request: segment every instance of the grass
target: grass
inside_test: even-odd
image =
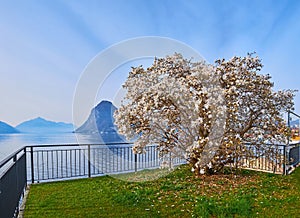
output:
[[[95,178],[32,185],[25,208],[25,218],[32,217],[299,217],[300,211],[300,167],[289,176],[283,176],[244,170],[238,176],[230,174],[198,177],[194,177],[187,166],[181,166],[166,176],[158,179],[146,182],[138,182],[158,177],[166,172],[156,170],[120,175],[115,178],[107,176]]]

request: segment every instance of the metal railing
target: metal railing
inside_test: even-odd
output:
[[[60,145],[36,145],[27,147],[27,166],[28,164],[27,180],[33,183],[47,181],[62,180],[72,178],[79,178],[90,177],[108,174],[115,174],[127,172],[135,172],[144,169],[156,168],[160,167],[163,161],[159,155],[156,145],[146,146],[145,153],[139,154],[134,154],[132,150],[132,143],[117,143],[115,144],[82,144]],[[269,151],[264,148],[249,148],[248,156],[240,157],[239,161],[240,167],[280,174],[288,174],[291,167],[300,163],[299,157],[300,155],[300,144],[292,144],[288,145],[269,145]],[[170,165],[178,165],[186,162],[186,160],[181,158],[175,158],[170,156],[166,161]]]
[[[162,161],[166,161],[170,165],[177,165],[186,163],[185,159],[172,157],[171,155],[162,160],[155,145],[147,146],[144,153],[140,154],[134,154],[132,150],[132,143],[116,143],[114,144],[81,144],[59,145],[42,145],[28,146],[24,147],[13,154],[0,163],[0,205],[1,217],[13,217],[18,214],[19,204],[25,189],[27,183],[35,183],[51,181],[64,180],[74,178],[84,178],[98,176],[108,174],[116,174],[126,172],[135,172],[144,169],[157,168],[161,166]],[[287,174],[290,168],[300,163],[299,157],[300,155],[300,144],[280,145],[274,145],[275,152],[269,153],[252,147],[248,155],[239,160],[242,164],[241,167],[246,168],[266,171],[272,173],[280,173],[285,174],[285,169],[287,169]]]

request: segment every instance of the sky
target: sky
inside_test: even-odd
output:
[[[208,62],[212,63],[219,58],[228,59],[235,55],[244,56],[249,52],[256,52],[264,64],[263,73],[269,73],[275,85],[275,90],[290,89],[299,89],[300,79],[299,65],[300,39],[300,1],[294,0],[269,1],[254,0],[250,1],[246,0],[181,0],[130,0],[126,1],[76,0],[53,0],[49,1],[29,0],[24,1],[8,0],[0,0],[0,91],[1,95],[0,120],[14,126],[24,121],[37,117],[42,117],[54,121],[73,122],[72,113],[73,98],[79,80],[86,67],[97,54],[113,45],[122,41],[137,37],[152,36],[167,37],[185,43],[199,52]],[[98,97],[96,101],[106,98],[111,100],[109,95],[105,98],[105,93],[114,93],[122,83],[122,79],[126,78],[128,72],[124,67],[113,80],[112,86],[107,86]],[[300,113],[300,94],[295,97],[295,112]]]

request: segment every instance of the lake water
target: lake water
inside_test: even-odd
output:
[[[93,136],[71,133],[55,133],[51,134],[0,134],[0,161],[1,161],[14,152],[20,148],[27,145],[41,145],[45,144],[50,145],[57,144],[93,144],[104,143],[98,138]],[[114,141],[113,139],[110,141]]]

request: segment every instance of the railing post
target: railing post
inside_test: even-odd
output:
[[[31,181],[33,185],[34,182],[34,163],[33,150],[33,146],[30,146],[30,151],[31,165]]]
[[[17,154],[15,154],[13,158],[13,162],[16,162],[17,160]]]
[[[172,169],[172,163],[171,150],[169,153],[169,170]]]
[[[287,139],[287,143],[284,147],[283,152],[284,157],[282,158],[284,158],[283,162],[284,160],[283,171],[283,175],[287,175],[287,171],[286,167],[287,163],[286,152],[286,147],[288,147],[290,143],[290,134],[288,134]],[[288,111],[288,128],[290,132],[290,111]]]
[[[25,175],[26,179],[25,177],[26,185],[27,188],[27,172],[28,174],[27,169],[27,152],[26,154],[27,150],[27,147],[25,146],[23,151],[25,156],[25,171],[26,169]],[[23,198],[25,194],[26,193],[23,193]]]
[[[283,145],[283,175],[286,175],[286,145]]]
[[[88,145],[88,176],[90,179],[91,175],[91,156],[90,149],[90,145]]]
[[[135,153],[134,156],[135,170],[136,173],[137,171],[137,153]]]
[[[300,162],[300,145],[298,143],[298,165]]]

